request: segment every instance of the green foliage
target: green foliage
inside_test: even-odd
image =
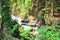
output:
[[[16,37],[16,36],[19,36],[19,38],[21,38],[21,40],[35,40],[36,39],[36,40],[60,40],[60,25],[53,24],[57,22],[54,22],[54,21],[57,21],[51,16],[50,12],[51,13],[51,10],[50,10],[51,9],[50,7],[52,6],[53,7],[52,4],[53,1],[52,0],[44,0],[42,1],[42,0],[39,0],[39,2],[41,5],[38,4],[41,8],[44,7],[43,9],[40,10],[38,13],[38,19],[42,21],[43,18],[45,20],[45,23],[50,24],[51,22],[53,22],[52,24],[52,26],[45,26],[45,25],[44,26],[41,26],[42,27],[37,30],[38,34],[36,35],[36,38],[35,38],[35,36],[29,34],[30,31],[30,29],[29,30],[27,29],[27,30],[25,30],[23,28],[21,28],[22,26],[17,24],[19,24],[11,19],[11,16],[10,15],[11,15],[11,9],[12,9],[13,4],[15,4],[16,3],[17,6],[16,9],[18,9],[18,10],[14,11],[14,13],[16,13],[17,14],[17,11],[19,14],[18,15],[20,14],[20,17],[22,16],[22,18],[25,18],[25,16],[28,16],[29,15],[29,10],[32,10],[33,4],[32,0],[16,0],[14,1],[14,0],[10,0],[9,1],[7,0],[7,1],[6,0],[3,0],[1,3],[2,3],[2,8],[0,4],[0,20],[2,18],[2,21],[3,21],[3,28],[6,28],[7,31],[7,35],[6,35],[7,38],[5,38],[5,40],[17,40],[17,39],[15,39],[15,38],[13,39],[13,37],[12,36]],[[55,10],[60,10],[60,7],[56,7]],[[0,33],[1,37],[0,38],[1,40],[3,40],[3,38],[2,35]],[[53,8],[52,8],[52,11],[53,11]],[[41,4],[40,2],[42,2]],[[42,4],[44,4],[43,6]],[[33,9],[34,10],[34,8]],[[1,15],[3,15],[1,16]],[[11,36],[11,35],[13,35]],[[46,2],[46,3],[45,3]],[[45,7],[44,7],[45,6]],[[14,8],[15,9],[15,8]],[[38,8],[39,9],[39,8]],[[49,8],[50,8],[50,9]],[[9,34],[9,35],[8,35]],[[18,37],[17,38],[18,38]]]
[[[19,34],[23,39],[32,40],[35,38],[33,36],[29,34],[31,29],[29,28],[25,30],[22,26],[18,28],[19,32]],[[28,25],[28,27],[29,27],[29,26]]]
[[[17,25],[19,24],[16,24],[11,27],[13,28],[8,28],[9,32],[10,35],[11,33],[11,35],[15,33],[16,30],[19,31],[17,30],[19,26]]]
[[[56,25],[56,28],[59,29],[60,29],[60,25]]]
[[[60,11],[60,7],[56,7],[55,10],[57,10],[59,12]]]
[[[29,30],[27,30],[22,33],[20,33],[20,36],[27,37],[29,36]]]
[[[1,15],[1,11],[2,9],[0,5],[0,20],[2,17]]]
[[[29,10],[31,10],[33,6],[32,0],[25,0],[25,2],[23,4],[22,2],[20,6],[21,10],[21,14],[23,18],[28,15]],[[22,1],[24,0],[20,0]]]
[[[28,16],[29,15],[29,10],[32,10],[33,4],[32,0],[16,0],[15,2],[11,0],[10,0],[10,3],[9,4],[10,4],[10,8],[12,8],[11,10],[14,8],[14,10],[16,10],[16,11],[13,12],[19,15],[21,18],[25,18],[25,16]],[[13,7],[13,8],[12,7],[14,4],[17,4],[15,5],[16,8]],[[17,8],[18,8],[18,9]],[[17,9],[17,10],[16,9]]]
[[[38,30],[39,34],[36,35],[36,40],[60,40],[60,36],[58,35],[60,35],[60,31],[58,30],[56,29],[58,28],[51,28],[54,26],[43,26],[39,29]],[[38,37],[37,38],[37,36],[38,36]]]

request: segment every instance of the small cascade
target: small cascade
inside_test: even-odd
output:
[[[13,15],[11,15],[11,19],[12,17],[13,21],[17,21],[19,25],[22,25],[22,27],[25,31],[28,30],[33,30],[30,32],[33,32],[34,29],[36,31],[37,28],[39,28],[34,25],[35,23],[35,21],[32,21],[32,23],[22,19]],[[32,34],[33,34],[34,33],[32,33]]]

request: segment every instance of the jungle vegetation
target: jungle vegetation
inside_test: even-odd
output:
[[[60,40],[60,0],[0,0],[0,40]],[[29,20],[30,22],[30,18],[27,17],[31,16],[30,15],[34,16],[34,17],[30,17],[32,18],[36,17],[35,18],[37,19],[37,23],[41,23],[38,25],[32,25],[34,26],[30,25],[26,25],[28,24],[22,25],[20,25],[16,22],[18,21],[13,21],[11,17],[11,15],[16,15],[14,16],[21,17],[24,21]],[[34,28],[35,26],[39,28],[35,30],[37,34],[36,35],[34,31],[33,34],[29,34],[31,30],[30,27]],[[25,28],[28,27],[25,31],[22,27],[25,26]],[[35,20],[34,23],[36,22]]]

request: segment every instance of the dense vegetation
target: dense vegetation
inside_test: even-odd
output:
[[[0,35],[0,40],[60,40],[60,18],[59,20],[60,17],[60,13],[59,15],[60,11],[60,0],[56,1],[58,0],[1,0],[0,3],[0,32],[1,30]],[[28,20],[26,19],[31,20],[27,18],[31,15],[33,15],[38,21],[39,22],[41,23],[37,26],[37,25],[35,26],[39,28],[35,30],[35,32],[32,33],[34,34],[30,34],[31,29],[30,28],[31,26],[32,28],[36,25],[32,26],[25,24],[27,25],[20,25],[16,22],[18,21],[13,21],[11,17],[12,14],[13,16],[13,14],[17,16],[23,18],[21,19]],[[25,26],[26,30],[21,27]],[[34,33],[36,32],[37,34]],[[26,28],[27,26],[28,28]],[[55,14],[56,13],[58,14]]]

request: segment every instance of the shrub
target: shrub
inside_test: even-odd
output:
[[[53,28],[53,26],[43,26],[36,31],[40,32],[36,35],[36,40],[60,40],[60,35],[59,37],[60,34],[60,30],[59,32],[60,29],[57,30],[57,28]],[[37,38],[37,36],[38,36],[38,37]]]

